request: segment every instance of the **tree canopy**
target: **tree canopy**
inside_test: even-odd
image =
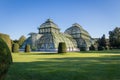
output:
[[[110,31],[109,32],[109,42],[111,47],[116,48],[120,48],[120,28],[118,27],[117,26],[114,30]]]

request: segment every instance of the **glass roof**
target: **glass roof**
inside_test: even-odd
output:
[[[54,23],[51,19],[46,19],[48,20],[44,22],[46,23],[41,24],[40,27],[41,28],[45,28],[49,27],[59,29],[58,25]]]

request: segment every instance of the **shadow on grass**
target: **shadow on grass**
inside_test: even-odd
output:
[[[8,73],[6,80],[120,80],[120,56],[102,56],[100,57],[72,57],[56,58],[38,58],[39,61],[38,61],[32,62],[15,62],[11,67]],[[44,61],[40,61],[40,60],[42,60],[44,59]]]
[[[39,53],[24,53],[20,55],[60,55],[56,53],[41,53],[37,52]]]
[[[103,51],[82,51],[78,52],[80,51],[74,52],[66,52],[69,53],[74,53],[72,54],[77,53],[85,53],[83,54],[88,53],[94,53],[92,54],[96,53],[100,54],[98,53],[103,54],[101,53],[106,54],[120,54],[120,50],[105,50]],[[36,53],[33,52],[29,53],[23,53],[19,55],[61,55],[63,54],[59,54],[56,52],[45,52],[47,53],[43,52],[44,53],[40,52],[34,52]]]
[[[108,54],[112,53],[116,54],[120,54],[120,50],[104,50],[102,51],[82,51],[79,53],[108,53]]]

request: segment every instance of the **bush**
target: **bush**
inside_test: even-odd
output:
[[[4,79],[9,67],[10,67],[11,62],[12,64],[12,59],[11,52],[8,47],[4,40],[1,38],[0,39],[0,80],[4,80]]]
[[[60,42],[58,48],[58,53],[66,53],[67,51],[66,44],[64,42]]]
[[[11,40],[9,36],[10,35],[0,33],[0,38],[1,38],[5,41],[8,46],[11,52],[12,43],[11,45]]]
[[[28,43],[25,47],[25,52],[30,52],[31,51],[30,46]]]
[[[19,47],[18,43],[14,43],[12,47],[12,52],[14,53],[18,53],[19,51]]]
[[[106,49],[102,46],[98,46],[98,50],[101,51],[99,50],[104,50]]]
[[[110,49],[108,45],[107,47],[106,45],[105,50],[109,50]]]
[[[96,50],[94,45],[91,45],[89,49],[92,50]]]
[[[80,51],[86,51],[86,47],[80,47]]]

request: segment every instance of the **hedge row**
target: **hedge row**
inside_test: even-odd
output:
[[[12,64],[12,59],[11,52],[8,47],[8,46],[5,41],[1,38],[0,39],[0,80],[4,80],[4,79],[9,67],[10,67],[11,62]]]
[[[1,33],[0,34],[0,38],[1,38],[5,41],[8,46],[11,52],[11,46],[12,46],[10,37],[9,36],[9,35]]]

